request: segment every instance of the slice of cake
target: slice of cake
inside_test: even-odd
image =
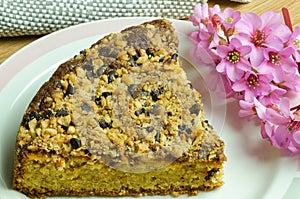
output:
[[[59,67],[50,79],[40,89],[27,108],[20,126],[16,142],[15,165],[13,173],[13,188],[31,197],[39,197],[61,195],[88,196],[92,195],[113,196],[132,195],[136,196],[157,194],[161,195],[170,194],[176,195],[185,194],[194,195],[203,190],[211,190],[222,185],[223,164],[226,160],[223,141],[214,133],[204,117],[200,94],[192,87],[180,65],[178,53],[178,38],[170,22],[166,20],[156,20],[128,28],[118,33],[110,34]]]

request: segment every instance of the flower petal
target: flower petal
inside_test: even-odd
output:
[[[247,88],[245,80],[241,80],[236,82],[232,85],[232,89],[237,92],[240,92],[246,90],[246,86]]]
[[[242,57],[243,56],[244,56],[250,53],[252,50],[251,46],[241,46],[237,48],[237,49]]]
[[[260,65],[264,60],[263,52],[263,48],[257,47],[253,47],[250,55],[250,61],[253,67],[256,67]]]
[[[271,122],[272,123],[279,125],[284,125],[288,123],[289,122],[289,118],[288,117],[284,117],[284,116],[278,113],[278,111],[273,110],[275,109],[267,108],[266,111],[266,116],[267,120]]]
[[[274,24],[281,24],[282,22],[282,18],[281,14],[275,11],[266,11],[268,12],[264,12],[261,16],[262,23],[262,27],[266,27],[270,26]]]
[[[274,135],[275,140],[278,148],[287,148],[290,142],[289,133],[287,130],[287,127],[284,125],[279,125],[276,129]]]
[[[226,69],[226,73],[229,79],[234,82],[240,79],[244,73],[243,71],[238,68],[237,67],[235,64],[231,64],[230,62],[225,63],[227,64]]]
[[[226,58],[228,54],[228,51],[229,53],[232,49],[227,46],[223,45],[221,45],[217,47],[216,50],[219,56],[223,58]]]
[[[300,131],[297,131],[293,133],[292,137],[295,144],[299,146],[297,147],[300,147]]]
[[[237,23],[236,25],[236,29],[238,32],[250,34],[255,33],[253,32],[257,29],[260,29],[262,25],[262,23],[261,19],[258,15],[254,13],[248,12],[243,15],[242,20]]]
[[[290,117],[291,114],[290,109],[290,102],[288,98],[284,97],[285,98],[282,98],[280,102],[279,107],[281,111],[284,115],[284,116],[289,117]]]
[[[245,100],[250,102],[254,101],[255,97],[255,94],[253,90],[247,89],[245,91],[244,97],[245,95]]]
[[[226,70],[226,61],[222,60],[224,61],[222,61],[216,66],[216,70],[221,73],[224,73]]]
[[[272,35],[268,37],[267,37],[265,41],[265,42],[267,46],[268,47],[273,48],[279,51],[281,51],[283,49],[284,45],[282,41],[279,37]]]
[[[254,100],[253,99],[255,106],[257,115],[261,120],[265,120],[266,118],[266,107],[259,102],[261,101],[258,101],[255,97]]]

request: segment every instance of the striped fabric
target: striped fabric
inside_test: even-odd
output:
[[[194,6],[202,1],[190,0],[0,0],[0,36],[36,35],[49,33],[72,25],[95,20],[118,17],[135,17],[142,16],[157,17],[176,18],[174,19],[186,18],[192,14]]]
[[[81,23],[97,20],[119,17],[137,17],[141,16],[173,18],[177,19],[186,18],[192,14],[194,6],[198,3],[206,2],[208,0],[0,0],[0,37],[7,36],[34,35],[45,34],[70,26]],[[243,3],[249,2],[252,0],[231,0]]]

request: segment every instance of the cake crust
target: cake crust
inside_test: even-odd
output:
[[[100,40],[73,58],[59,66],[50,79],[39,90],[29,105],[21,123],[16,142],[15,165],[13,173],[13,188],[22,192],[30,197],[38,197],[60,195],[75,195],[80,196],[101,195],[106,196],[171,194],[175,195],[186,194],[194,195],[201,190],[210,190],[222,185],[223,164],[226,160],[224,153],[224,143],[213,131],[204,118],[200,94],[192,87],[180,65],[178,54],[178,38],[170,22],[166,20],[156,20],[122,30],[120,33],[113,33]]]

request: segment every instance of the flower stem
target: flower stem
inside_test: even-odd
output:
[[[290,109],[291,111],[298,110],[300,109],[300,105],[296,105],[298,106],[293,107]]]
[[[283,17],[286,25],[288,26],[291,31],[293,31],[293,29],[292,25],[291,20],[288,9],[286,8],[282,8]]]

